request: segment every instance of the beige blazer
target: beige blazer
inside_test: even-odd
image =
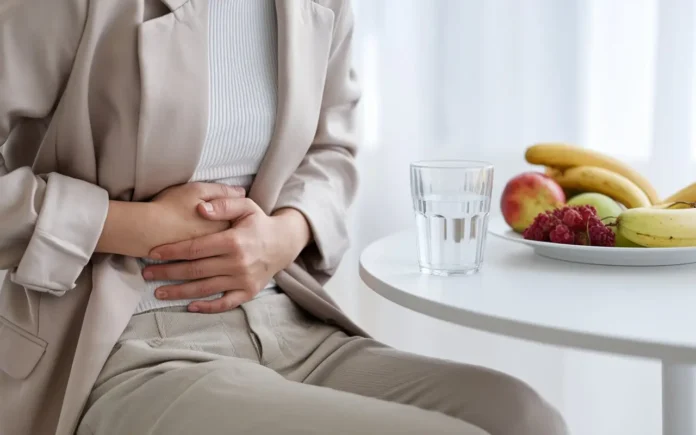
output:
[[[168,186],[186,182],[193,174],[206,135],[208,102],[207,41],[207,0],[0,0],[0,144],[4,143],[0,155],[0,270],[9,270],[0,294],[0,435],[72,435],[96,377],[139,302],[144,283],[134,258],[92,255],[107,212],[109,199],[144,201]],[[267,214],[280,207],[296,207],[308,217],[316,240],[292,266],[275,277],[288,296],[313,314],[356,335],[368,335],[347,318],[321,286],[337,267],[347,247],[345,215],[357,188],[355,108],[360,94],[350,62],[353,24],[350,0],[276,0],[279,36],[279,106],[274,137],[249,194]]]

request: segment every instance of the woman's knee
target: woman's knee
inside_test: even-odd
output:
[[[566,425],[559,411],[530,386],[519,379],[499,373],[501,379],[500,383],[504,384],[499,402],[501,406],[501,414],[508,415],[500,429],[500,435],[567,435]]]
[[[463,365],[459,365],[453,370],[442,373],[442,386],[452,393],[448,394],[450,402],[447,413],[476,425],[494,435],[564,435],[568,433],[566,425],[559,411],[530,386],[521,380],[506,374],[488,369]]]

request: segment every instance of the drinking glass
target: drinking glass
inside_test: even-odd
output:
[[[436,275],[468,275],[478,272],[483,262],[494,175],[493,165],[487,162],[454,160],[438,160],[413,162],[410,167],[411,191],[418,236],[418,257],[421,272]]]

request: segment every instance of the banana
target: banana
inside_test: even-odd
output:
[[[696,208],[696,202],[677,201],[679,202],[667,202],[660,204],[652,205],[651,208],[658,209],[670,209],[674,210],[683,209]]]
[[[696,202],[696,183],[694,183],[685,187],[667,198],[662,202],[667,203],[682,201],[687,202]]]
[[[629,229],[620,229],[619,232],[624,238],[640,246],[648,248],[688,247],[696,247],[696,238],[667,238],[643,234],[635,232]]]
[[[696,247],[696,204],[680,209],[650,207],[629,209],[620,214],[616,222],[618,232],[627,239],[641,246],[657,248],[666,247]]]
[[[548,176],[555,179],[555,178],[560,177],[564,172],[560,169],[550,167],[546,167],[544,173]],[[567,199],[571,198],[584,192],[580,190],[565,188],[563,188],[565,194]]]
[[[576,146],[559,143],[540,143],[528,147],[525,154],[525,158],[528,163],[561,169],[583,166],[591,166],[603,168],[619,174],[630,180],[646,194],[652,205],[661,202],[656,190],[646,178],[630,167],[619,160],[595,151]]]
[[[577,190],[600,193],[610,197],[628,208],[645,207],[649,207],[652,205],[646,194],[637,186],[627,178],[612,171],[603,168],[590,166],[580,166],[552,173],[551,176],[562,188],[567,189]]]
[[[544,171],[545,175],[550,176],[548,177],[554,178],[562,174],[563,170],[552,167],[547,166]]]

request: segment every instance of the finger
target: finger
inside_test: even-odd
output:
[[[211,220],[237,220],[255,212],[258,208],[254,202],[248,198],[217,198],[204,203],[199,204],[198,209],[200,214],[204,217]]]
[[[224,255],[236,258],[241,251],[242,245],[241,240],[236,230],[233,228],[225,231],[175,243],[157,247],[150,252],[149,257],[163,260],[193,260]]]
[[[232,186],[216,183],[204,183],[200,182],[195,184],[200,191],[200,199],[203,201],[208,201],[221,198],[245,198],[246,192],[244,188],[237,186]]]
[[[168,285],[160,287],[154,292],[157,299],[164,300],[201,299],[217,294],[228,291],[239,286],[236,279],[230,276],[218,276],[214,277],[198,280],[176,285]]]
[[[211,301],[200,301],[192,302],[188,307],[189,311],[210,314],[215,314],[229,311],[238,307],[252,298],[251,294],[241,290],[227,291],[223,296],[218,299]]]
[[[143,277],[147,280],[194,280],[218,276],[232,275],[238,272],[241,267],[236,267],[235,263],[230,258],[224,257],[213,257],[196,260],[173,263],[150,265],[143,269]]]

